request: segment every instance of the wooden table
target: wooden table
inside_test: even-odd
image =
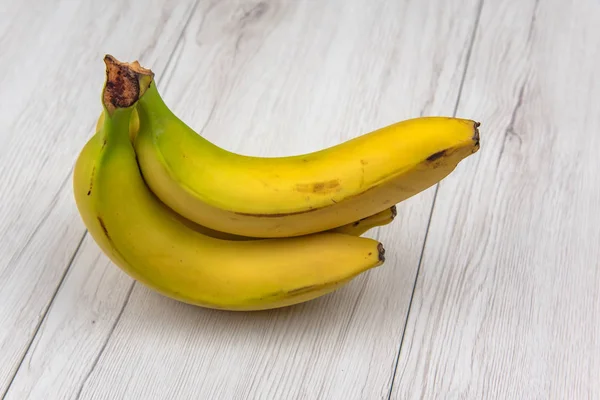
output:
[[[7,399],[356,399],[599,399],[600,387],[600,3],[595,0],[411,0],[279,0],[185,0],[119,1],[0,0],[0,394]],[[387,264],[365,274],[332,295],[294,307],[259,313],[218,312],[189,306],[158,295],[135,282],[110,263],[87,233],[75,207],[71,183],[74,160],[90,136],[99,113],[105,53],[153,68],[166,101],[181,118],[207,138],[232,151],[256,155],[290,155],[320,149],[400,120],[422,115],[454,115],[481,121],[481,151],[463,162],[443,183],[399,204],[395,223],[368,233],[386,244]]]

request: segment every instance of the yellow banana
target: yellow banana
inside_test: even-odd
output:
[[[350,235],[359,236],[376,227],[386,225],[392,222],[396,215],[396,206],[392,207],[378,213],[348,224],[328,230],[332,232],[342,233]],[[174,213],[173,217],[181,220],[184,224],[201,233],[216,238],[230,240],[252,240],[258,238],[244,236],[218,231],[193,222],[183,217],[178,214]],[[129,125],[129,136],[131,141],[134,141],[139,129],[139,120],[137,112],[135,108],[133,108]],[[96,124],[96,132],[101,131],[104,121],[104,112],[102,112],[99,117]]]
[[[418,118],[400,122],[317,152],[297,156],[264,158],[235,154],[213,144],[192,130],[172,112],[163,101],[156,87],[153,83],[137,104],[139,131],[134,143],[141,171],[148,185],[161,200],[178,213],[197,223],[215,230],[251,237],[278,237],[295,236],[328,230],[382,211],[430,187],[451,173],[459,162],[479,149],[478,123],[470,120],[440,117]],[[147,69],[148,79],[153,79],[153,73]]]
[[[187,225],[154,196],[144,181],[136,161],[136,155],[128,134],[129,123],[133,105],[148,86],[154,85],[141,74],[134,75],[107,59],[107,81],[103,92],[104,120],[100,131],[85,145],[76,162],[74,173],[74,192],[77,205],[83,220],[93,238],[114,263],[135,279],[165,295],[181,301],[206,307],[233,310],[255,310],[281,307],[309,300],[333,291],[368,269],[381,265],[384,260],[383,246],[375,240],[336,233],[320,233],[292,238],[234,241],[217,239],[202,234]]]
[[[385,210],[354,222],[343,225],[339,227],[328,230],[330,232],[343,233],[349,235],[360,236],[364,234],[368,231],[376,227],[387,225],[393,221],[397,213],[395,205]],[[203,234],[216,238],[230,240],[253,240],[259,238],[243,236],[219,231],[197,224],[173,212],[173,217],[179,219],[185,224],[191,228]],[[129,128],[129,136],[132,143],[135,139],[139,126],[139,121],[136,109],[133,107]],[[99,132],[102,128],[104,120],[104,113],[101,113],[96,124],[96,132]]]

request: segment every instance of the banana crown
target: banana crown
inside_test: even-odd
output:
[[[106,67],[106,79],[104,88],[102,94],[102,102],[109,115],[112,115],[117,108],[128,108],[134,106],[144,94],[151,84],[155,74],[150,70],[142,67],[137,60],[132,63],[120,62],[110,55],[105,55],[104,60]]]

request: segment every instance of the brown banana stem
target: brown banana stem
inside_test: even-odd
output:
[[[102,99],[104,106],[111,116],[117,108],[129,108],[136,103],[149,87],[152,82],[155,74],[149,69],[144,68],[136,61],[132,63],[121,62],[112,56],[107,54],[104,58],[106,69],[106,80],[103,92]]]

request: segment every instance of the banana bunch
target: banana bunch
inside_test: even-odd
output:
[[[95,133],[83,148],[76,161],[73,180],[74,194],[78,210],[89,232],[102,250],[113,262],[133,278],[162,294],[180,301],[204,307],[231,310],[258,310],[282,307],[310,300],[334,291],[365,271],[383,264],[385,250],[380,242],[360,235],[372,228],[389,224],[396,215],[395,205],[435,184],[452,172],[459,162],[479,149],[478,123],[470,120],[436,117],[411,119],[383,128],[321,151],[297,156],[264,158],[235,154],[217,146],[194,132],[167,107],[157,90],[153,73],[136,62],[126,64],[106,55],[106,79],[101,98],[103,109]]]

